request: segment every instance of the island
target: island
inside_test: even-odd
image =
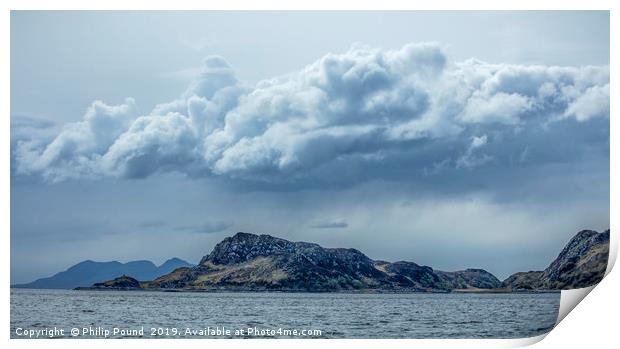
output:
[[[341,291],[388,292],[541,292],[584,287],[595,284],[603,278],[606,269],[609,249],[609,230],[601,233],[590,230],[584,230],[575,235],[562,250],[558,256],[545,270],[515,273],[502,282],[490,273],[482,269],[469,269],[448,272],[406,261],[390,262],[372,259],[354,248],[326,248],[314,243],[291,241],[265,234],[260,235],[240,232],[219,242],[196,266],[178,268],[170,273],[151,280],[141,281],[126,275],[107,281],[96,283],[90,287],[79,287],[78,290],[141,290],[164,291],[270,291],[293,292],[336,292]]]

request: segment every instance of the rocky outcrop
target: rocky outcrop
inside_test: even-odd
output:
[[[513,274],[506,279],[502,283],[502,287],[513,290],[533,290],[541,288],[540,278],[543,272],[541,271],[531,271],[527,272],[520,272]]]
[[[275,290],[298,291],[378,290],[383,291],[449,291],[456,288],[474,288],[497,287],[501,284],[494,276],[484,270],[476,269],[454,272],[435,271],[430,267],[404,261],[396,262],[374,261],[356,249],[338,248],[324,248],[317,244],[304,242],[293,242],[268,235],[260,235],[245,233],[238,233],[217,244],[211,253],[203,258],[197,267],[176,269],[173,273],[142,284],[146,289],[225,290]]]
[[[129,276],[123,275],[123,276],[116,278],[112,280],[99,283],[95,283],[92,287],[88,287],[88,289],[100,289],[123,290],[136,290],[141,289],[141,285],[139,281]]]
[[[452,289],[495,289],[501,287],[501,282],[492,274],[482,269],[465,269],[467,270],[452,272],[442,272],[440,271],[437,273],[447,281]]]
[[[563,249],[555,260],[543,271],[533,271],[514,274],[502,282],[502,287],[514,290],[556,290],[581,288],[593,285],[601,281],[605,273],[607,267],[609,248],[610,230],[600,233],[590,230],[583,230],[573,237]]]

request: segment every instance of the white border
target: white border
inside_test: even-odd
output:
[[[283,0],[229,0],[218,2],[183,0],[168,1],[162,0],[111,0],[103,1],[57,0],[53,2],[42,0],[6,0],[1,2],[0,46],[4,53],[1,58],[3,77],[0,87],[0,106],[4,114],[0,137],[3,149],[0,153],[0,176],[4,195],[0,203],[1,221],[3,225],[2,245],[3,259],[2,277],[7,287],[3,289],[5,296],[2,306],[4,330],[0,330],[0,335],[6,347],[17,348],[33,347],[82,348],[86,344],[90,347],[102,347],[108,344],[122,347],[147,345],[154,348],[169,348],[172,340],[115,340],[111,343],[99,340],[9,340],[10,316],[10,202],[10,173],[9,169],[10,139],[10,55],[10,10],[209,10],[376,10],[591,10],[611,10],[611,57],[610,62],[618,62],[618,1],[608,0],[577,1],[573,0],[475,0],[461,1],[457,0],[411,1],[384,0],[380,1],[362,0],[336,2],[332,0],[297,1]],[[556,327],[537,347],[573,347],[580,345],[605,347],[616,341],[614,324],[618,321],[618,298],[615,291],[620,284],[620,278],[616,273],[605,277],[601,285],[591,290],[592,295],[584,300],[574,315],[570,315]],[[407,339],[403,340],[214,340],[182,340],[183,347],[236,346],[287,348],[293,345],[305,348],[320,346],[335,347],[350,346],[358,348],[399,347],[449,348],[457,346],[464,348],[490,348],[524,346],[543,340],[544,336],[513,340],[428,340]],[[568,306],[571,310],[587,292],[577,291],[562,294],[563,311]],[[611,149],[618,149],[618,123],[611,117]],[[618,185],[611,181],[611,212],[618,212]],[[611,83],[611,115],[617,115],[618,89]],[[612,233],[609,273],[617,254],[618,242]],[[611,178],[618,178],[619,160],[612,151],[611,160]],[[610,214],[610,228],[616,232],[617,216]],[[611,81],[618,81],[618,71],[611,63]]]
[[[491,0],[470,0],[466,1],[452,0],[419,1],[391,0],[374,1],[370,0],[343,0],[339,1],[327,0],[300,0],[296,1],[282,0],[265,0],[261,1],[247,0],[208,1],[186,0],[167,1],[163,0],[110,0],[106,1],[98,0],[85,1],[75,0],[57,0],[53,2],[42,0],[9,1],[8,8],[16,10],[108,10],[112,9],[125,10],[531,10],[607,10],[613,8],[615,4],[613,0],[590,0],[586,1],[570,0],[519,0],[505,0],[501,1]]]

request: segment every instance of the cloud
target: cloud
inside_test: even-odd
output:
[[[187,171],[195,164],[200,157],[198,148],[199,144],[197,135],[189,119],[178,113],[170,113],[163,116],[143,116],[136,119],[128,130],[121,135],[117,139],[99,159],[98,164],[105,173],[133,178],[142,178],[158,171],[168,171],[183,168]]]
[[[167,226],[169,224],[165,221],[161,220],[147,220],[139,223],[138,226],[140,228],[144,228],[148,229],[153,228],[158,228]]]
[[[516,125],[520,120],[520,116],[528,112],[532,107],[532,103],[528,98],[517,93],[509,94],[501,92],[488,97],[472,96],[468,102],[460,118],[465,122],[496,122]]]
[[[528,148],[528,165],[534,165],[537,159],[546,163],[567,161],[557,146],[541,139],[560,139],[573,130],[570,125],[575,122],[581,124],[581,132],[600,134],[600,119],[609,124],[609,67],[565,67],[533,65],[490,64],[472,59],[461,63],[450,63],[438,43],[407,44],[396,51],[357,46],[342,54],[327,54],[295,73],[264,80],[252,87],[238,80],[233,69],[221,56],[208,56],[198,74],[177,100],[157,105],[151,112],[141,115],[133,98],[114,106],[95,101],[81,121],[67,124],[53,140],[46,141],[35,138],[16,142],[13,150],[18,174],[39,174],[49,181],[110,176],[124,178],[142,178],[161,172],[177,172],[192,176],[214,176],[274,184],[313,182],[356,182],[379,176],[394,176],[409,179],[450,171],[471,171],[488,166],[502,166],[519,157]],[[535,156],[538,144],[547,147]],[[578,150],[572,156],[578,161]]]
[[[139,114],[134,99],[128,98],[124,104],[113,106],[107,105],[100,101],[93,102],[87,111],[82,121],[66,124],[58,135],[48,144],[41,145],[38,140],[22,141],[17,142],[15,154],[17,165],[17,172],[40,172],[47,178],[53,180],[61,180],[85,176],[90,177],[101,174],[100,163],[102,156],[107,153],[110,148],[127,130]]]
[[[456,168],[466,168],[470,169],[479,166],[483,165],[488,162],[492,160],[492,157],[486,154],[475,155],[478,149],[486,145],[488,141],[487,135],[483,135],[478,137],[476,136],[472,137],[471,142],[466,151],[456,162]]]
[[[180,231],[196,233],[205,233],[203,234],[215,233],[223,231],[231,227],[232,224],[224,222],[206,222],[201,224],[188,226],[181,226],[173,228],[177,231]]]
[[[311,226],[311,228],[318,229],[343,229],[348,227],[348,223],[347,223],[343,221],[337,221],[333,222],[329,222],[321,223],[314,225]]]
[[[604,117],[610,114],[610,105],[609,84],[602,86],[593,86],[589,88],[581,95],[571,102],[563,116],[566,117],[573,117],[577,120],[583,122],[595,117]]]
[[[56,124],[54,122],[49,120],[37,118],[25,115],[12,115],[10,121],[11,130],[16,129],[22,129],[26,128],[39,129],[47,129],[52,127]]]

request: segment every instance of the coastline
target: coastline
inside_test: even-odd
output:
[[[73,289],[76,291],[127,291],[134,292],[138,291],[151,292],[188,293],[313,293],[322,294],[326,293],[341,294],[532,294],[555,293],[560,293],[562,290],[521,290],[499,289],[464,289],[448,291],[431,291],[409,290],[387,290],[377,289],[355,290],[280,290],[258,289],[222,289],[218,288],[210,289],[185,289],[141,288],[110,288],[88,287],[78,287]]]

